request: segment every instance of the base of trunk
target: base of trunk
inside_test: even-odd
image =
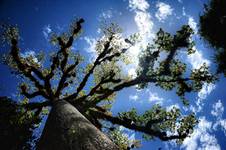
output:
[[[58,101],[54,103],[49,115],[41,137],[39,142],[37,146],[37,150],[118,150],[118,147],[104,134],[98,129],[89,121],[74,107],[66,101]]]

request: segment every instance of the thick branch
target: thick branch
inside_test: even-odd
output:
[[[48,76],[49,80],[50,79],[52,78],[54,74],[54,70],[58,67],[60,63],[59,61],[60,57],[59,59],[60,52],[61,54],[62,52],[64,57],[61,63],[61,68],[63,71],[67,63],[68,57],[68,52],[66,52],[67,48],[71,47],[73,43],[74,39],[74,36],[80,32],[81,30],[82,25],[81,27],[81,25],[84,21],[84,19],[80,19],[80,20],[76,22],[76,26],[73,31],[71,36],[70,36],[68,41],[66,43],[61,39],[63,38],[59,37],[57,38],[58,42],[58,44],[59,44],[61,48],[57,53],[57,54],[53,59],[51,66],[51,70]]]
[[[93,74],[93,72],[96,67],[97,66],[102,62],[99,60],[106,56],[106,54],[110,53],[109,52],[109,49],[111,41],[113,37],[112,36],[108,39],[110,40],[105,44],[104,49],[99,55],[96,59],[92,67],[84,77],[78,87],[76,92],[75,93],[71,95],[64,99],[67,100],[68,100],[76,98],[81,90],[84,88],[91,74]]]
[[[64,71],[62,76],[59,82],[57,90],[55,94],[56,97],[60,97],[59,96],[64,87],[64,84],[68,77],[69,77],[69,73],[76,68],[76,67],[79,63],[79,61],[78,59],[75,63],[75,64],[72,65],[65,70],[67,71]]]
[[[45,81],[46,89],[50,94],[52,98],[54,95],[51,89],[50,79],[54,76],[54,72],[59,65],[60,65],[61,70],[63,73],[64,74],[59,84],[57,91],[55,95],[59,96],[60,93],[63,88],[63,86],[62,86],[66,80],[68,73],[71,70],[67,71],[64,70],[68,62],[69,52],[68,54],[67,49],[71,47],[73,43],[74,39],[74,36],[77,34],[81,31],[81,25],[84,21],[85,20],[81,19],[80,20],[76,22],[76,26],[73,31],[71,36],[70,36],[68,41],[65,43],[60,36],[57,39],[59,44],[61,48],[60,49],[57,53],[55,57],[53,57],[53,59],[50,70],[50,73],[47,75]],[[63,58],[61,62],[60,60],[60,56],[61,52],[63,54]],[[70,67],[68,67],[73,69],[74,65]],[[67,72],[66,74],[64,73]]]
[[[19,70],[23,72],[26,70],[24,69],[26,69],[35,73],[40,79],[44,79],[44,75],[39,70],[33,66],[21,61],[21,59],[19,55],[19,48],[17,46],[18,41],[16,39],[12,39],[11,42],[12,45],[11,50],[11,54],[18,67]]]
[[[145,126],[139,126],[131,122],[126,121],[121,119],[117,117],[114,117],[108,114],[99,111],[93,110],[95,109],[90,109],[91,113],[91,114],[100,119],[103,119],[108,121],[112,123],[112,124],[116,124],[121,125],[129,129],[134,130],[140,132],[142,132],[151,136],[157,137],[162,140],[165,141],[176,139],[183,139],[187,137],[189,135],[185,134],[179,135],[175,135],[167,136],[165,132],[157,131],[156,131]]]
[[[149,83],[166,82],[175,82],[184,81],[195,80],[191,78],[180,78],[168,80],[161,79],[163,80],[157,79],[154,77],[145,77],[141,76],[129,81],[127,81],[117,85],[111,89],[104,89],[100,91],[102,91],[102,95],[98,90],[98,94],[100,94],[100,96],[94,97],[96,98],[90,101],[85,104],[84,109],[87,109],[91,107],[96,106],[96,104],[100,102],[104,99],[105,99],[114,93],[123,89],[126,88],[136,85],[140,84],[141,83]]]
[[[16,64],[18,69],[28,78],[33,82],[34,82],[35,86],[39,89],[40,89],[40,90],[44,88],[39,82],[32,74],[33,71],[40,79],[43,79],[44,78],[42,74],[39,70],[32,66],[31,66],[24,62],[22,62],[20,57],[19,56],[19,48],[17,46],[18,41],[16,39],[12,39],[11,42],[12,45],[11,50],[11,54]]]
[[[123,53],[125,53],[128,48],[125,48],[120,51],[122,52],[118,52],[106,57],[105,56],[107,53],[107,51],[111,52],[111,48],[109,51],[108,48],[111,41],[111,37],[109,41],[106,46],[105,49],[98,57],[94,63],[93,67],[90,70],[85,76],[82,81],[80,85],[78,86],[77,91],[77,92],[71,95],[64,99],[66,100],[75,99],[80,91],[83,89],[86,84],[87,81],[90,76],[93,72],[96,66],[100,65],[103,62],[107,61],[111,61],[113,58],[118,57]],[[104,79],[102,83],[101,82],[94,87],[86,97],[93,95],[96,91],[102,84],[106,83],[110,82],[117,83],[121,82],[121,79],[113,79],[113,76],[112,78],[105,80]],[[103,58],[101,61],[100,59],[103,57]]]
[[[29,110],[40,109],[44,107],[50,106],[51,104],[51,102],[50,101],[47,101],[43,102],[31,102],[27,104],[21,105],[23,107]]]
[[[28,93],[26,90],[22,90],[21,94],[22,94],[29,99],[31,99],[37,96],[42,96],[46,98],[48,98],[48,97],[44,91],[36,91],[32,93]]]
[[[170,74],[170,64],[174,58],[176,54],[177,49],[175,48],[173,48],[168,55],[165,61],[164,66],[164,72],[161,74],[166,75]]]
[[[101,81],[92,88],[88,94],[78,98],[74,101],[75,100],[68,100],[69,102],[76,106],[81,105],[81,103],[86,103],[83,101],[87,98],[93,96],[96,92],[97,94],[97,90],[100,88],[101,88],[102,85],[108,83],[117,83],[121,82],[121,79],[114,79],[115,73],[111,73],[109,77],[107,79],[101,78]]]

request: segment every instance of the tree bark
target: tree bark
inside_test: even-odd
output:
[[[103,133],[98,129],[89,121],[73,106],[67,102],[62,100],[62,101],[55,101],[49,115],[41,137],[39,142],[37,146],[37,150],[118,150],[119,148]]]

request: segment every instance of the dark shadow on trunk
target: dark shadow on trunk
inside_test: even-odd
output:
[[[58,101],[54,103],[47,120],[46,124],[39,142],[37,146],[37,150],[118,150],[118,147],[103,133],[98,129],[89,121],[74,107],[66,101]]]

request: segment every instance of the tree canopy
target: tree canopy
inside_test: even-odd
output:
[[[99,129],[106,128],[110,138],[123,149],[136,146],[136,140],[132,145],[127,141],[125,145],[121,143],[114,137],[118,135],[116,124],[132,130],[143,133],[145,137],[149,139],[158,138],[163,141],[174,140],[180,143],[193,132],[194,127],[198,121],[193,113],[185,115],[181,113],[180,109],[174,107],[168,110],[157,104],[142,114],[138,114],[135,108],[126,112],[122,112],[117,115],[112,115],[111,110],[117,92],[123,89],[136,86],[141,89],[146,87],[151,83],[156,86],[168,91],[175,90],[177,95],[180,97],[184,105],[189,105],[189,101],[185,98],[186,93],[199,91],[204,83],[209,83],[214,82],[215,77],[209,73],[207,64],[204,64],[198,69],[191,70],[187,69],[186,64],[176,56],[183,51],[189,55],[195,52],[193,48],[194,44],[190,38],[193,33],[192,29],[187,25],[185,25],[173,35],[160,29],[156,34],[155,40],[143,48],[139,58],[139,66],[136,71],[136,77],[129,76],[122,68],[122,64],[127,65],[127,50],[137,43],[137,38],[136,34],[124,38],[121,33],[121,29],[115,24],[110,24],[109,26],[102,29],[103,35],[98,41],[96,47],[96,58],[91,62],[86,62],[79,52],[71,49],[76,39],[82,32],[82,27],[83,19],[78,19],[71,24],[69,31],[60,35],[52,34],[51,42],[56,50],[50,57],[50,61],[45,65],[36,60],[35,56],[23,57],[19,46],[20,37],[18,28],[14,26],[4,26],[4,39],[10,43],[10,54],[5,56],[4,62],[12,68],[17,75],[23,78],[20,86],[20,93],[30,101],[24,105],[25,109],[41,111],[43,107],[51,106],[54,101],[64,100],[70,103],[76,108]],[[44,99],[39,102],[33,102],[32,99],[38,96]],[[102,121],[111,122],[109,127]]]
[[[217,49],[216,51],[216,55],[215,59],[218,64],[218,72],[220,73],[224,73],[226,76],[226,59],[225,61],[226,53],[226,32],[225,28],[226,24],[226,2],[223,0],[211,0],[209,4],[205,6],[204,14],[200,16],[200,31],[199,31],[201,35],[206,40],[215,48]]]
[[[23,106],[22,108],[23,103],[19,104],[14,101],[13,100],[6,97],[0,97],[0,135],[1,147],[5,149],[11,150],[22,149],[32,149],[36,140],[37,137],[33,134],[33,130],[37,127],[41,120],[41,118],[33,112],[31,111],[27,111]]]

